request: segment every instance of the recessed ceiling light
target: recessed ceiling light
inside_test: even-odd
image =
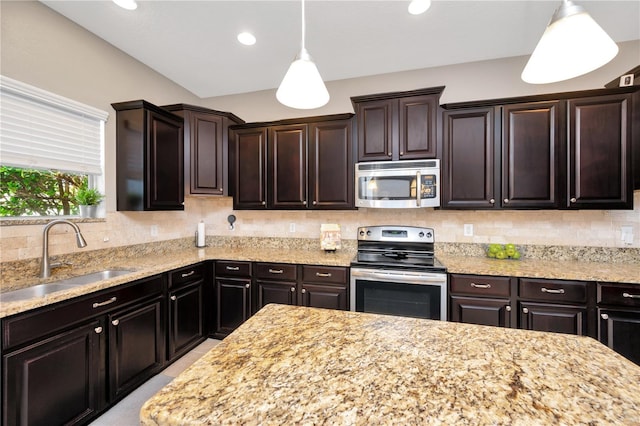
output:
[[[248,32],[243,32],[238,34],[237,38],[240,43],[248,46],[253,45],[256,43],[256,39],[254,35]]]
[[[137,9],[137,4],[136,0],[113,0],[114,3],[123,8],[129,10],[133,10]]]
[[[414,15],[418,15],[424,13],[430,8],[431,4],[431,0],[412,0],[409,5],[408,8],[409,13]]]

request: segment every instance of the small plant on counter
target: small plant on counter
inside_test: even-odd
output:
[[[82,187],[76,191],[75,199],[78,205],[96,205],[100,203],[104,196],[96,189],[92,188]]]
[[[506,245],[498,244],[490,244],[487,250],[487,256],[491,258],[502,259],[510,259],[517,260],[521,258],[521,253],[517,249],[514,244],[504,244]]]

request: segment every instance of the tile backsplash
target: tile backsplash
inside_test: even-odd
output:
[[[394,224],[434,227],[437,242],[488,244],[510,242],[521,245],[640,248],[640,190],[633,194],[635,210],[580,210],[576,211],[538,210],[461,211],[425,209],[363,209],[352,211],[233,211],[231,197],[185,197],[185,211],[153,212],[108,212],[105,220],[78,223],[91,250],[193,237],[200,221],[205,221],[206,236],[245,237],[319,238],[321,223],[340,223],[343,240],[355,240],[358,226]],[[0,263],[41,257],[43,224],[30,224],[10,225],[7,220],[0,228]],[[76,246],[72,228],[62,225],[51,229],[49,241],[50,254],[55,255],[80,251]],[[632,227],[633,241],[630,246],[622,241],[621,226]],[[473,236],[464,236],[464,224],[473,224]],[[229,214],[236,215],[235,228],[231,230],[227,221]]]

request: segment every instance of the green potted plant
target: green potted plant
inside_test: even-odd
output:
[[[79,207],[81,217],[96,217],[97,206],[101,201],[104,197],[97,189],[87,187],[83,186],[78,189],[75,195],[75,200]]]

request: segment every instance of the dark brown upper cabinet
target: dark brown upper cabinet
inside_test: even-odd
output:
[[[236,124],[241,124],[245,121],[230,113],[212,110],[202,107],[184,104],[175,104],[162,107],[184,118],[184,171],[185,193],[196,195],[228,195],[228,126]]]
[[[444,86],[405,92],[398,92],[361,96],[351,98],[357,118],[357,161],[407,160],[412,159],[435,158],[437,154],[437,126],[440,96],[445,87]]]
[[[183,122],[182,118],[143,100],[111,104],[116,111],[116,152],[117,192],[117,211],[166,210],[184,210],[183,135]]]
[[[568,100],[569,118],[569,133],[568,184],[567,205],[572,208],[633,209],[633,177],[631,171],[632,145],[631,94],[618,94],[572,99]],[[634,138],[640,138],[639,134]]]
[[[633,209],[633,176],[631,172],[633,129],[640,126],[632,124],[631,105],[633,88],[575,92],[444,105],[442,134],[443,142],[443,208],[489,209],[493,208],[540,209]]]
[[[289,210],[312,209],[352,209],[354,205],[353,197],[354,177],[352,135],[353,121],[351,113],[302,119],[234,126],[231,131],[233,141],[230,166],[230,175],[233,182],[234,209],[284,209]]]

